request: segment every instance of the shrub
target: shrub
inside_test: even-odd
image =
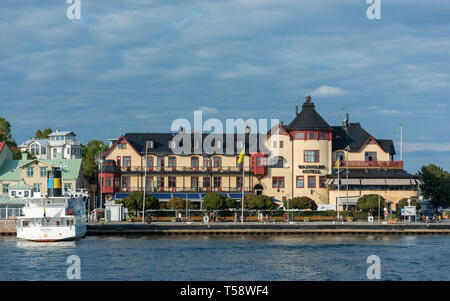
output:
[[[397,210],[400,212],[403,207],[408,206],[408,198],[402,198],[397,204]],[[416,206],[416,210],[420,210],[421,206],[419,201],[416,199],[411,199],[411,206]]]
[[[262,195],[250,194],[245,196],[244,201],[244,208],[248,209],[263,210],[271,210],[275,209],[276,205],[272,200],[271,198],[265,195]]]
[[[139,211],[143,209],[143,193],[141,192],[133,192],[128,196],[120,201],[116,201],[116,203],[122,204],[130,211],[136,213],[136,211]],[[145,199],[145,208],[148,209],[160,209],[160,204],[158,199],[152,195],[150,195],[146,194]]]
[[[315,201],[308,197],[304,196],[302,197],[294,197],[293,199],[289,200],[289,208],[287,209],[310,209],[314,211],[318,208],[316,203],[315,202]],[[287,208],[287,201],[284,202],[284,207]]]
[[[166,206],[167,209],[178,210],[185,210],[186,208],[186,200],[183,199],[179,197],[172,197],[168,202]],[[189,210],[190,209],[194,209],[194,204],[189,200],[187,201],[188,205]]]
[[[218,193],[214,192],[211,192],[207,193],[202,201],[202,208],[206,210],[211,210],[224,209],[235,208],[236,206],[236,202],[235,200],[218,194]]]
[[[383,197],[376,194],[368,194],[370,195],[365,195],[359,198],[357,204],[356,203],[356,208],[367,212],[368,211],[372,210],[373,211],[378,210],[379,203],[378,202],[378,196],[380,199],[380,206],[382,209],[384,205],[384,201],[385,201]]]

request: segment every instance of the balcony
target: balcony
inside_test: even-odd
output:
[[[403,169],[403,161],[348,161],[348,168],[375,168],[394,169]],[[342,169],[347,167],[347,161],[340,161],[340,165]],[[335,166],[335,162],[334,161],[333,166]]]
[[[234,173],[241,174],[243,170],[242,167],[236,166],[205,167],[201,166],[191,167],[193,166],[162,167],[158,166],[150,167],[132,166],[130,167],[120,167],[122,173],[144,173],[146,169],[147,174],[158,173]],[[245,173],[249,173],[250,171],[249,167],[244,167]]]
[[[234,192],[238,193],[242,192],[242,188],[234,187],[223,186],[221,187],[174,187],[146,187],[146,190],[148,193],[153,192],[165,192],[170,193],[175,192],[192,193],[199,192],[197,193],[218,192]],[[119,192],[143,192],[143,187],[122,187]],[[251,192],[253,189],[250,187],[245,187],[245,192]]]

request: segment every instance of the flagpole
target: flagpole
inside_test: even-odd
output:
[[[244,221],[244,199],[245,181],[245,173],[244,175],[245,167],[245,142],[243,147],[244,149],[244,158],[241,164],[242,168],[242,188],[241,205],[242,205],[241,212],[241,223],[245,222]]]
[[[339,176],[340,168],[340,164],[338,162],[338,188],[337,205],[337,218],[339,222],[339,208],[340,210],[339,206],[340,192],[340,174]],[[339,161],[339,158],[338,159]]]
[[[400,161],[403,161],[403,157],[402,156],[403,150],[402,135],[403,126],[404,125],[400,124],[400,143],[401,141],[400,146]]]

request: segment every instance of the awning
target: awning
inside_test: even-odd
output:
[[[411,183],[411,179],[386,179],[386,184],[389,185],[397,186],[400,185],[408,185],[408,186],[412,185]],[[414,183],[413,185],[415,185]]]
[[[386,185],[386,179],[361,179],[361,185]]]
[[[361,185],[360,179],[348,179],[348,185]],[[343,185],[347,185],[347,179],[343,178],[345,179],[341,179],[341,184]]]
[[[335,179],[328,179],[325,183],[326,185],[330,185],[333,184],[334,180]]]

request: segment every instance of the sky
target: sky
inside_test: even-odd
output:
[[[350,115],[350,122],[359,122],[374,138],[394,140],[399,160],[400,140],[399,124],[403,123],[403,156],[406,171],[414,173],[423,165],[434,163],[450,171],[450,100],[450,0],[381,0],[381,19],[368,19],[366,12],[370,5],[364,0],[191,0],[127,0],[81,0],[80,19],[69,20],[65,12],[70,5],[64,0],[41,1],[1,0],[0,5],[0,116],[11,122],[13,138],[20,143],[33,136],[36,130],[47,128],[74,131],[82,144],[94,139],[105,141],[129,132],[169,132],[173,120],[180,118],[193,119],[194,110],[202,110],[204,118],[279,119],[289,124],[295,117],[295,106],[304,104],[306,94],[311,94],[317,110],[330,125],[341,125],[345,109]]]

